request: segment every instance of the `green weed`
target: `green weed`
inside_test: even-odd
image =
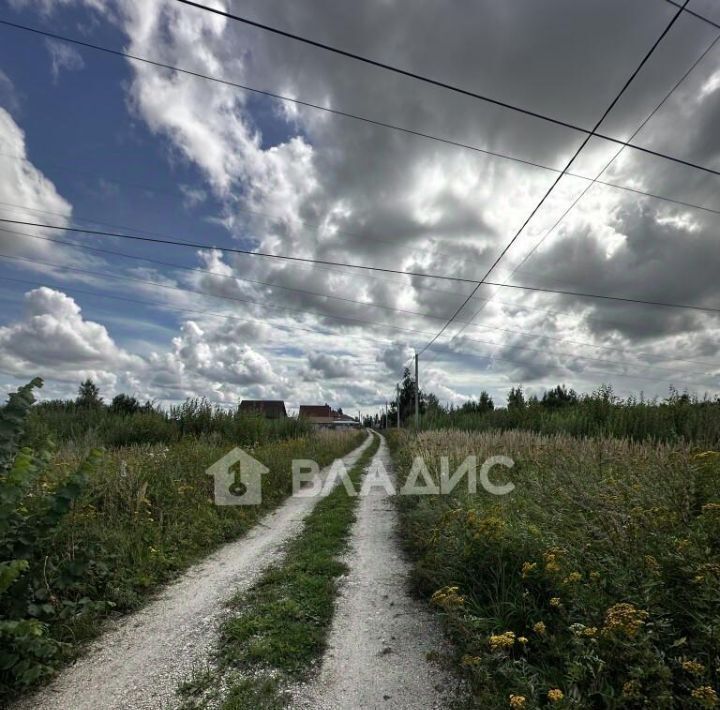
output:
[[[448,430],[412,436],[394,433],[390,439],[401,479],[409,470],[413,455],[423,455],[435,480],[439,480],[439,456],[449,456],[451,471],[471,453],[481,460],[496,453],[513,457],[516,466],[497,475],[513,480],[515,491],[499,498],[481,490],[473,495],[460,485],[452,495],[399,498],[404,539],[415,560],[416,587],[440,613],[457,648],[456,665],[470,682],[472,707],[658,708],[715,707],[720,683],[720,455],[687,447],[632,443],[624,440],[540,436],[525,432],[471,434]]]

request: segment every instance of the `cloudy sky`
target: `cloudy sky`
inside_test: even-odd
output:
[[[0,235],[0,381],[4,392],[38,374],[47,380],[45,396],[72,396],[81,378],[93,377],[106,397],[122,391],[167,403],[198,395],[228,405],[244,398],[282,398],[292,406],[327,401],[351,411],[372,409],[390,395],[407,359],[423,348],[471,292],[472,284],[270,259],[222,251],[223,247],[479,280],[536,205],[584,137],[575,132],[269,34],[171,0],[3,0],[0,17],[198,72],[539,164],[542,168],[418,137],[0,26],[0,217],[63,227],[72,226],[198,243],[203,250],[4,223]],[[206,0],[218,7],[591,129],[678,8],[662,0],[530,0],[459,2],[293,0]],[[719,320],[711,314],[483,286],[421,360],[421,385],[456,404],[486,389],[501,401],[513,384],[538,392],[561,381],[584,392],[610,382],[619,394],[666,395],[670,386],[713,395],[720,391]],[[595,183],[557,227],[560,218],[620,148],[594,137],[492,275],[494,281],[720,308],[720,215]],[[704,56],[632,141],[718,170],[720,160],[720,29],[683,14],[604,124],[602,133],[627,140],[700,56]],[[718,210],[720,178],[625,148],[602,174],[601,181]],[[691,0],[690,7],[720,23],[720,10],[709,0]]]

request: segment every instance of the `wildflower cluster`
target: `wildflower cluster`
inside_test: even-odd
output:
[[[550,702],[555,703],[562,701],[564,698],[564,693],[559,689],[550,689],[547,694],[547,697]]]
[[[497,635],[491,635],[489,638],[489,643],[491,650],[495,651],[498,650],[506,650],[512,648],[517,637],[513,631],[507,631]]]
[[[629,637],[635,637],[645,623],[649,615],[646,611],[640,610],[628,603],[620,603],[612,606],[606,611],[605,624],[603,631],[623,634]]]
[[[462,607],[465,602],[465,598],[459,594],[459,588],[456,586],[446,586],[436,591],[432,596],[432,602],[438,606],[448,611]]]
[[[705,672],[705,667],[700,663],[696,661],[692,660],[687,660],[682,663],[683,670],[693,675],[701,675]]]
[[[710,709],[718,707],[719,702],[717,693],[711,686],[700,686],[692,691],[691,696],[701,707]]]
[[[562,551],[557,548],[552,548],[545,552],[543,556],[545,564],[545,570],[549,573],[557,573],[561,571],[561,567],[559,562],[559,558]]]
[[[533,563],[525,561],[522,566],[522,578],[526,578],[533,572],[537,569],[537,563],[533,562]]]

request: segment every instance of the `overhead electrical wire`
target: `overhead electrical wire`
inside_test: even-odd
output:
[[[472,98],[571,130],[618,144],[625,145],[636,150],[720,176],[720,171],[706,166],[699,165],[675,156],[671,156],[606,135],[551,116],[519,106],[410,71],[337,47],[318,41],[232,13],[191,0],[176,0],[176,2],[280,36],[400,75]],[[672,19],[670,25],[674,23],[690,0],[686,0],[684,4]]]
[[[534,167],[555,172],[560,170],[536,162],[507,155],[462,142],[352,113],[241,84],[236,82],[180,67],[53,32],[0,18],[0,25],[16,29],[138,62],[144,63],[197,78],[214,82],[278,100],[370,124],[383,128],[397,131],[464,149],[525,164]],[[596,132],[594,136],[618,145],[625,146],[637,151],[711,174],[720,176],[719,170],[634,144],[630,144],[623,140]],[[588,129],[508,105],[504,108],[519,111],[547,121],[561,125],[584,134],[591,135]],[[495,100],[477,95],[476,97],[493,103],[499,103]],[[590,179],[576,174],[566,173],[582,179]],[[611,183],[606,183],[611,186],[620,187]]]
[[[117,274],[113,274],[59,264],[33,258],[9,255],[0,253],[0,259],[15,261],[23,261],[33,264],[41,264],[64,270],[105,278],[109,278],[146,284],[154,287],[195,294],[218,299],[246,303],[283,311],[300,312],[336,320],[358,322],[364,325],[371,325],[390,328],[395,331],[425,336],[430,334],[426,332],[414,329],[400,328],[392,324],[337,316],[264,303],[174,286],[140,278]],[[556,351],[541,350],[547,354],[610,365],[635,368],[639,365],[653,370],[658,371],[654,364],[618,361]],[[489,345],[493,347],[509,347],[510,349],[534,351],[538,350],[529,346],[497,343],[476,338],[466,337],[463,341]],[[176,308],[155,302],[145,302],[138,299],[130,299],[123,297],[108,296],[106,297],[130,302],[143,303],[173,310],[191,311],[194,309]],[[635,374],[631,376],[620,373],[601,372],[597,374],[603,374],[637,378],[657,382],[663,380],[663,376]],[[702,378],[713,378],[714,374],[703,372],[686,373]],[[506,360],[518,364],[526,364],[521,361],[487,356],[500,361]],[[7,280],[25,283],[25,280],[11,277]],[[671,375],[670,371],[661,371],[665,377]],[[81,291],[72,285],[68,290]],[[206,311],[194,311],[198,313],[206,313]]]
[[[129,234],[125,233],[48,224],[4,218],[0,218],[0,223],[7,223],[63,231],[67,231],[97,236],[117,238],[186,247],[197,249],[213,249],[227,253],[242,254],[272,259],[311,264],[316,264],[364,270],[422,278],[439,279],[449,281],[475,284],[476,280],[446,275],[440,275],[348,263],[263,252],[246,249],[193,242]]]
[[[0,218],[0,223],[5,223],[108,237],[135,240],[143,242],[160,243],[197,249],[213,249],[223,252],[237,253],[282,259],[297,260],[311,263],[332,264],[351,268],[385,272],[417,277],[452,281],[467,282],[477,285],[478,281],[458,277],[388,269],[347,263],[332,262],[279,255],[270,255],[259,252],[211,245],[139,236],[117,232],[107,232],[68,226],[51,225],[26,221]],[[592,293],[514,284],[505,284],[484,280],[481,285],[496,286],[520,290],[549,293],[586,298],[593,298],[611,301],[677,309],[685,309],[715,314],[720,313],[720,308],[640,299],[628,297],[597,294]]]
[[[0,228],[1,232],[62,245],[84,251],[145,262],[170,268],[205,274],[218,278],[277,288],[281,290],[344,302],[365,307],[370,307],[417,317],[444,321],[445,316],[439,316],[429,313],[410,310],[382,304],[371,303],[325,293],[281,285],[277,283],[245,278],[231,274],[221,274],[211,270],[172,263],[145,256],[140,256],[63,240],[8,229]],[[627,348],[613,347],[544,334],[481,324],[476,326],[489,330],[546,339],[596,349],[627,353]],[[684,358],[674,358],[675,361],[706,366],[712,363]],[[470,325],[471,321],[463,323]]]
[[[720,30],[720,24],[695,11],[690,8],[684,8],[686,13]],[[680,3],[676,0],[664,0],[675,7],[682,7]]]
[[[622,146],[618,149],[581,193],[576,197],[555,222],[544,234],[527,254],[514,266],[505,281],[509,281],[532,257],[542,245],[552,234],[569,214],[592,188],[620,155],[626,147]],[[632,141],[643,129],[665,104],[679,87],[720,41],[720,33],[711,42],[684,73],[674,84],[660,101],[633,132],[628,141]],[[463,333],[484,309],[489,301],[487,301],[479,310],[475,312],[462,328],[456,332],[451,341]]]
[[[422,349],[419,354],[425,353],[443,334],[473,297],[477,291],[508,252],[543,205],[572,164],[577,158],[600,126],[611,112],[630,85],[642,69],[683,12],[681,7],[675,14],[626,81],[595,124],[592,131],[585,137],[562,171],[553,182],[535,207],[503,249],[474,289],[440,330]],[[685,0],[683,8],[688,4],[689,0]],[[177,0],[183,3],[187,0]]]
[[[166,262],[150,258],[87,245],[83,243],[73,242],[6,228],[0,228],[0,232],[8,233],[72,247],[86,251],[128,258],[184,270],[195,271],[212,275],[291,291],[304,292],[324,297],[393,310],[393,307],[357,301],[340,297],[325,293],[308,292],[303,289],[292,288],[273,281],[261,281],[235,276],[223,275],[209,270]],[[476,296],[474,299],[525,311],[548,314],[555,316],[566,316],[579,317],[576,311],[564,311],[531,306],[515,301],[503,301],[495,297],[487,298]],[[604,319],[582,313],[582,319],[615,327],[628,327],[629,322]],[[421,284],[414,284],[412,288],[450,295],[457,295],[455,291],[436,288]],[[25,207],[0,201],[0,206],[7,205],[28,211],[59,216],[66,216],[59,213]],[[323,269],[329,272],[347,275],[347,271],[316,266],[308,266],[300,265],[299,268],[316,269]],[[76,217],[78,221],[114,227],[119,226],[86,219],[80,219]],[[405,313],[427,317],[432,315],[410,311],[400,310]],[[605,346],[587,343],[588,347],[604,348]],[[685,361],[706,365],[710,363],[694,360]],[[384,282],[383,278],[368,274],[368,278],[374,278]],[[472,320],[460,323],[471,324]],[[442,316],[431,316],[441,320]],[[540,337],[539,333],[531,335]],[[480,327],[487,327],[480,324],[476,324]]]

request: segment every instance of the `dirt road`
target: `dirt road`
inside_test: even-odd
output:
[[[23,700],[14,706],[16,710],[129,710],[169,708],[177,705],[176,690],[178,683],[188,678],[193,669],[204,665],[216,640],[218,624],[229,597],[251,586],[265,569],[280,556],[284,543],[296,535],[318,498],[289,498],[284,504],[268,515],[244,537],[221,548],[165,589],[157,599],[138,612],[122,619],[94,642],[87,654],[40,693]],[[371,442],[370,435],[363,444],[343,459],[349,469]]]
[[[404,560],[397,536],[397,513],[393,502],[382,487],[373,487],[369,495],[361,498],[351,544],[346,560],[350,569],[339,598],[328,650],[318,678],[308,687],[298,691],[295,707],[320,710],[362,709],[373,710],[377,708],[418,710],[444,707],[451,692],[451,684],[438,667],[427,660],[427,653],[443,648],[442,634],[430,612],[408,594],[409,564]],[[386,442],[383,437],[373,463],[382,462],[392,479],[392,466]]]

